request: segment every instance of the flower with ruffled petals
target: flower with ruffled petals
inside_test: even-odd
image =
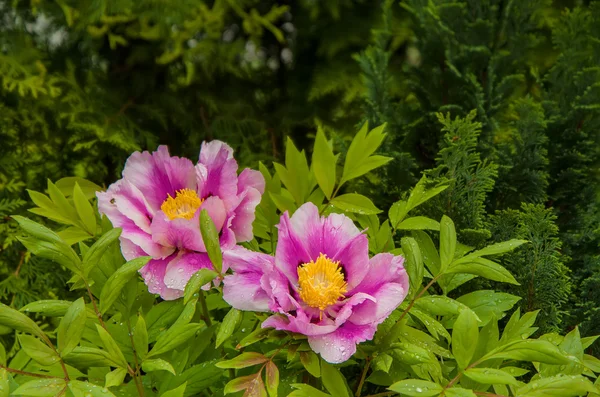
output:
[[[254,213],[264,191],[264,179],[258,171],[244,169],[239,176],[232,148],[219,140],[202,144],[198,163],[194,165],[189,159],[170,156],[166,146],[161,146],[154,152],[135,152],[128,158],[123,171],[123,178],[109,186],[106,192],[98,192],[98,206],[101,213],[106,215],[115,227],[123,228],[120,239],[122,252],[127,261],[140,256],[152,256],[152,260],[140,271],[151,293],[156,293],[168,300],[182,296],[184,288],[191,275],[200,269],[212,267],[199,228],[200,210],[206,210],[212,219],[220,236],[221,248],[226,249],[234,247],[237,242],[249,241],[253,238],[252,223],[255,217]]]
[[[377,327],[406,297],[408,290],[408,276],[403,266],[404,258],[383,252],[369,259],[368,240],[348,217],[338,214],[321,217],[316,206],[310,202],[300,207],[291,218],[284,213],[278,226],[279,238],[275,256],[252,252],[238,246],[224,254],[224,261],[234,270],[233,274],[226,276],[224,281],[223,298],[234,307],[241,310],[275,312],[261,325],[306,335],[311,348],[329,362],[338,363],[345,361],[354,354],[358,343],[372,339]]]

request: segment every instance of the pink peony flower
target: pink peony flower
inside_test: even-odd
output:
[[[235,272],[224,279],[223,298],[236,309],[276,313],[263,322],[262,326],[299,333],[306,335],[311,348],[330,363],[338,363],[348,360],[356,351],[356,344],[372,339],[377,327],[406,298],[409,283],[407,274],[403,266],[404,258],[387,253],[379,254],[369,259],[367,237],[361,233],[348,217],[338,214],[320,217],[316,206],[310,202],[300,207],[291,218],[284,213],[278,226],[279,236],[275,257],[236,247],[224,254],[224,259]]]
[[[259,172],[245,168],[238,177],[237,172],[238,167],[231,148],[220,140],[202,144],[199,161],[195,166],[189,159],[170,156],[166,146],[160,146],[156,152],[135,152],[128,158],[123,171],[123,178],[109,186],[108,190],[97,194],[100,213],[105,214],[115,227],[123,228],[120,239],[122,253],[127,260],[142,256],[153,256],[152,260],[140,271],[151,293],[160,294],[163,299],[171,300],[182,296],[184,288],[191,275],[200,269],[212,267],[199,229],[199,214],[202,209],[206,209],[220,234],[220,242],[223,249],[233,248],[237,242],[249,241],[253,238],[252,223],[255,218],[254,213],[264,191],[264,179]]]

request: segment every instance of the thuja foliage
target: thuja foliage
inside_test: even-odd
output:
[[[533,337],[538,311],[512,310],[522,298],[490,289],[457,294],[457,288],[475,277],[513,286],[520,283],[497,261],[531,245],[538,251],[536,234],[542,230],[527,230],[528,219],[519,220],[525,229],[507,239],[489,226],[499,241],[479,249],[461,243],[454,221],[445,214],[438,220],[417,214],[421,208],[453,187],[449,181],[436,183],[423,177],[404,200],[396,201],[384,215],[366,195],[339,192],[347,182],[366,177],[391,159],[374,154],[385,138],[384,125],[370,130],[366,123],[353,139],[342,163],[321,128],[317,132],[311,161],[289,141],[283,163],[274,163],[274,173],[261,164],[266,186],[254,225],[257,236],[246,246],[270,255],[286,236],[275,233],[279,210],[294,213],[309,200],[326,217],[339,213],[367,227],[369,250],[374,254],[385,252],[403,256],[409,284],[406,299],[380,324],[372,340],[359,344],[357,352],[343,364],[332,364],[315,354],[303,334],[260,327],[265,314],[231,308],[225,301],[220,281],[230,273],[225,267],[227,253],[219,248],[219,233],[205,210],[198,224],[212,265],[193,274],[179,299],[164,301],[151,294],[137,272],[152,258],[143,256],[127,261],[122,257],[119,236],[124,232],[94,210],[94,194],[100,187],[77,177],[48,184],[48,194],[30,191],[36,214],[64,225],[50,229],[23,216],[14,216],[24,234],[18,238],[31,254],[65,268],[72,277],[68,282],[74,295],[70,300],[50,299],[32,302],[18,310],[0,304],[0,325],[15,332],[0,345],[0,391],[5,395],[40,396],[70,395],[77,396],[145,395],[168,396],[223,395],[268,396],[367,396],[371,395],[446,396],[500,395],[529,397],[547,395],[575,396],[600,394],[596,373],[600,372],[599,359],[584,353],[597,337],[581,337],[577,327],[566,335],[547,333]],[[522,209],[526,214],[544,210],[533,206]]]

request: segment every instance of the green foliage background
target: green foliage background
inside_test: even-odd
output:
[[[513,0],[294,1],[130,1],[118,0],[26,1],[0,0],[0,301],[18,308],[33,300],[65,298],[71,293],[63,288],[68,275],[47,260],[30,257],[14,238],[21,233],[9,216],[28,211],[26,188],[43,192],[50,181],[74,174],[105,186],[117,179],[127,156],[134,150],[155,149],[158,144],[168,144],[172,154],[196,158],[201,140],[222,139],[234,147],[239,163],[256,167],[258,160],[282,162],[288,137],[300,148],[312,148],[316,124],[322,126],[343,158],[358,125],[387,123],[388,135],[379,153],[395,159],[367,178],[344,185],[343,192],[360,192],[372,198],[378,208],[386,208],[407,194],[424,172],[434,184],[449,181],[450,187],[418,210],[436,220],[446,214],[455,221],[461,242],[476,247],[513,238],[531,241],[500,260],[515,276],[521,287],[492,285],[520,296],[523,310],[541,310],[538,318],[543,331],[565,331],[580,323],[583,336],[600,333],[600,167],[600,3],[583,1]],[[462,293],[490,287],[491,282],[474,280],[460,287]]]

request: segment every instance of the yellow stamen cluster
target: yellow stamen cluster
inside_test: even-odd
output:
[[[161,206],[161,209],[170,220],[178,218],[192,219],[196,211],[201,205],[204,200],[199,198],[195,191],[185,188],[187,189],[182,189],[176,192],[176,196],[174,199],[170,194]]]
[[[344,279],[339,262],[334,262],[325,255],[321,253],[317,260],[302,265],[297,269],[299,280],[299,294],[302,301],[311,307],[319,308],[321,312],[331,305],[336,303],[340,298],[344,298],[344,295],[347,291],[347,284]]]

